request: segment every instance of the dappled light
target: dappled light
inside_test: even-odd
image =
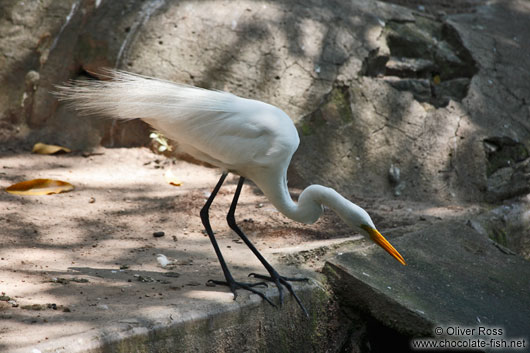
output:
[[[382,352],[410,348],[411,337],[433,336],[432,328],[452,321],[463,327],[485,326],[506,328],[507,337],[526,337],[529,325],[530,193],[530,56],[529,1],[442,0],[266,1],[74,0],[0,1],[0,256],[0,352],[55,351],[71,347],[88,350],[154,351],[215,349],[229,351],[235,347],[279,351]],[[292,221],[279,212],[252,181],[245,183],[235,218],[254,245],[282,274],[295,278],[311,277],[308,283],[293,282],[309,313],[306,319],[291,295],[285,295],[284,307],[276,309],[254,294],[240,290],[236,302],[229,288],[208,281],[224,277],[199,215],[222,171],[182,154],[182,147],[140,121],[112,121],[106,116],[84,117],[52,95],[71,78],[91,83],[106,79],[103,68],[116,68],[183,84],[221,90],[276,105],[292,118],[301,140],[288,171],[290,193],[296,202],[306,186],[317,183],[332,187],[367,211],[380,232],[400,251],[408,266],[402,266],[327,209],[314,226]],[[235,279],[255,283],[248,273],[268,273],[228,224],[226,215],[239,179],[229,174],[210,209],[210,220],[221,250]],[[67,192],[45,195],[13,195],[5,190],[16,183],[38,179],[63,181],[74,187]],[[278,289],[273,285],[257,288],[278,305]],[[164,267],[156,258],[161,254],[169,261]]]
[[[161,308],[171,308],[176,318],[182,310],[219,304],[234,306],[233,295],[222,286],[212,287],[204,286],[209,279],[220,279],[222,275],[208,239],[203,232],[198,213],[217,177],[217,170],[180,161],[172,162],[145,149],[102,149],[96,154],[86,157],[81,154],[46,156],[24,152],[2,156],[3,164],[15,181],[22,178],[51,176],[67,180],[77,187],[71,193],[40,196],[20,196],[2,192],[0,198],[4,226],[2,239],[0,280],[2,291],[16,302],[16,313],[4,322],[19,332],[36,325],[46,327],[46,336],[60,332],[59,327],[63,327],[62,336],[85,332],[95,322],[103,320],[126,321],[132,318],[149,318]],[[249,187],[244,192],[245,201],[240,204],[241,219],[259,248],[268,250],[270,259],[275,258],[274,249],[295,245],[304,229],[290,235],[286,221],[262,196]],[[249,272],[263,272],[260,263],[228,229],[223,216],[232,194],[225,190],[213,207],[213,222],[234,275],[244,279]],[[168,169],[183,182],[176,188],[166,183],[165,175]],[[156,259],[156,254],[163,254],[175,264],[161,268]],[[17,346],[21,337],[13,332],[3,344]],[[314,238],[334,236],[329,229],[322,228],[313,234]],[[279,224],[278,236],[259,239],[265,228],[274,233]],[[25,344],[44,342],[44,336],[36,333]],[[274,297],[276,291],[269,287],[266,294]],[[152,235],[162,230],[165,234],[158,239]],[[242,294],[239,301],[246,302],[250,296]],[[299,275],[307,270],[296,270],[289,275]],[[234,180],[228,180],[227,189],[234,187]],[[10,181],[3,179],[0,186],[5,187]],[[327,220],[333,225],[337,220]]]

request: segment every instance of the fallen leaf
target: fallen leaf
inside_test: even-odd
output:
[[[32,151],[33,153],[50,155],[51,154],[55,154],[60,152],[67,153],[71,152],[71,150],[65,147],[56,145],[50,145],[42,143],[39,142],[34,145]]]
[[[167,170],[165,174],[165,179],[170,185],[177,186],[181,186],[182,184],[182,182],[176,178],[172,172],[170,171],[172,170]]]
[[[34,180],[25,181],[14,184],[6,188],[6,191],[12,194],[23,195],[46,195],[58,193],[66,192],[70,191],[74,189],[73,185],[63,181],[50,179],[32,179]]]

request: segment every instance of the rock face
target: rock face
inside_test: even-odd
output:
[[[467,94],[471,78],[476,74],[477,70],[475,62],[468,50],[461,44],[460,37],[452,27],[439,21],[419,16],[416,16],[413,21],[403,22],[390,19],[386,25],[380,38],[380,46],[366,58],[362,74],[366,76],[378,77],[383,76],[390,85],[400,91],[410,91],[417,102],[426,102],[437,108],[447,106],[450,100],[461,101]]]
[[[337,102],[337,92],[332,92],[317,111],[306,116],[301,130],[306,136],[302,143],[300,158],[295,159],[297,170],[304,179],[334,185],[344,190],[351,190],[360,195],[377,190],[387,194],[397,190],[385,179],[386,173],[390,166],[399,167],[402,180],[399,193],[411,199],[444,201],[501,200],[528,192],[527,152],[528,130],[528,106],[521,91],[513,93],[498,90],[507,77],[495,74],[495,62],[502,45],[495,41],[486,53],[479,38],[493,38],[495,35],[483,16],[502,11],[504,17],[511,12],[499,4],[481,8],[477,13],[446,17],[442,20],[425,17],[411,12],[409,18],[382,17],[377,43],[365,58],[357,77],[340,88],[344,98],[342,102]],[[514,156],[488,150],[487,141],[512,141]],[[350,105],[350,122],[344,121],[338,125],[332,114],[322,112],[344,112],[336,107]],[[503,95],[511,108],[519,113],[510,117],[500,108]],[[490,172],[493,154],[496,165],[504,167],[494,175]],[[511,47],[501,56],[509,58]],[[515,124],[522,129],[511,129]],[[318,158],[321,153],[329,158]]]
[[[74,1],[13,2],[2,1],[0,15],[0,121],[2,129],[2,139],[6,139],[19,132],[23,123],[30,124],[33,118],[33,108],[38,100],[41,88],[49,78],[43,74],[42,69],[50,63],[50,53],[59,49],[63,44],[65,37],[61,27],[64,23],[68,22],[67,18]],[[63,79],[69,76],[64,75]],[[48,101],[53,103],[53,99]]]
[[[530,260],[530,197],[528,196],[519,199],[517,202],[508,203],[497,207],[474,218],[469,221],[469,225],[480,234],[493,240],[500,250],[508,254],[512,254],[516,253],[527,260]]]
[[[486,152],[487,162],[487,168],[486,172],[487,178],[487,189],[489,200],[500,200],[523,194],[530,192],[530,160],[528,151],[524,144],[513,140],[508,137],[499,137],[495,136],[484,139],[484,147]]]
[[[425,5],[404,1],[411,9],[388,3],[365,1],[331,3],[317,0],[302,4],[296,3],[217,2],[213,11],[210,4],[198,2],[179,3],[161,0],[148,1],[130,0],[121,2],[76,0],[65,2],[16,3],[5,7],[0,21],[2,56],[0,63],[2,98],[0,116],[5,140],[17,136],[30,141],[43,138],[77,147],[97,144],[114,145],[146,144],[148,139],[145,125],[139,122],[121,124],[104,121],[79,122],[72,112],[60,107],[50,93],[55,84],[79,75],[96,75],[101,66],[114,66],[140,73],[205,87],[228,90],[236,94],[269,102],[284,109],[298,125],[302,136],[302,145],[293,162],[293,178],[299,185],[317,182],[337,187],[341,192],[420,200],[449,201],[501,200],[528,192],[527,154],[509,155],[490,151],[497,141],[514,143],[527,152],[530,139],[529,110],[525,95],[529,88],[527,60],[521,60],[521,55],[528,55],[529,49],[520,34],[528,30],[524,15],[528,3],[517,1],[484,5],[477,1],[469,1],[451,10],[436,1]],[[386,176],[391,166],[399,167],[401,179],[398,191]],[[504,166],[492,173],[491,163]]]

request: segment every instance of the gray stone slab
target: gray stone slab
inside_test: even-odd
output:
[[[530,330],[530,264],[518,256],[503,253],[490,240],[463,223],[443,222],[390,241],[404,257],[409,265],[403,267],[378,247],[361,248],[351,244],[349,250],[328,260],[324,271],[345,305],[360,309],[386,325],[410,337],[434,336],[433,328],[440,326],[445,330],[450,327],[475,328],[478,334],[478,327],[503,328],[503,338],[525,338],[527,350]],[[478,337],[487,340],[496,337],[487,335]]]

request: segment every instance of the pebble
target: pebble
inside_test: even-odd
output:
[[[158,254],[157,253],[156,258],[161,267],[165,267],[169,264],[171,263],[164,254]]]
[[[161,231],[157,231],[159,232],[154,232],[153,235],[155,237],[163,237],[165,234],[165,232]]]

